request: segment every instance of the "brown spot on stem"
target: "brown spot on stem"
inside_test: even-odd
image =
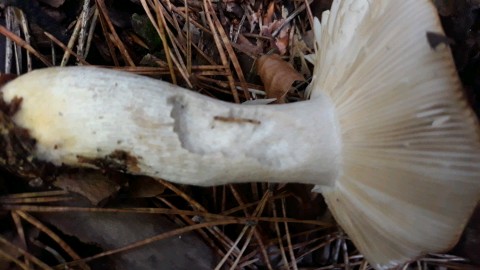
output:
[[[140,168],[138,165],[138,158],[123,150],[115,150],[110,154],[102,158],[92,158],[81,156],[77,156],[78,163],[84,163],[93,165],[96,167],[107,170],[111,170],[130,173],[140,173]]]
[[[3,96],[3,92],[0,91],[0,111],[7,115],[5,116],[11,117],[17,112],[20,110],[21,104],[23,99],[18,97],[14,97],[10,103],[6,103],[4,100]]]
[[[31,179],[41,177],[43,176],[45,171],[49,164],[36,159],[33,153],[34,153],[36,142],[35,138],[33,138],[28,130],[20,127],[15,124],[12,119],[13,115],[20,110],[22,99],[20,98],[14,98],[11,103],[6,103],[3,98],[2,92],[0,90],[0,166],[17,175],[22,177]]]

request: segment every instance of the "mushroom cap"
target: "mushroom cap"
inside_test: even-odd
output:
[[[426,253],[444,251],[450,248],[457,242],[468,219],[480,198],[480,144],[477,119],[466,102],[449,47],[442,44],[436,46],[428,44],[427,33],[444,34],[434,6],[429,0],[386,1],[382,0],[345,0],[334,2],[331,10],[323,13],[321,25],[317,19],[315,29],[318,48],[314,76],[310,89],[312,100],[321,93],[326,93],[334,103],[342,137],[342,172],[334,188],[317,186],[314,190],[322,192],[335,218],[358,248],[376,269],[385,269],[397,266]]]

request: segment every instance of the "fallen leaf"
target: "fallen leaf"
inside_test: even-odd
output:
[[[80,194],[86,198],[94,205],[99,205],[101,202],[114,195],[121,187],[118,183],[97,171],[81,171],[77,172],[59,175],[54,183],[54,186],[69,191]]]
[[[285,103],[285,97],[288,92],[292,87],[292,84],[296,81],[304,81],[303,76],[292,67],[289,63],[285,61],[278,55],[264,55],[257,60],[257,71],[264,85],[267,98],[276,98],[278,103]]]

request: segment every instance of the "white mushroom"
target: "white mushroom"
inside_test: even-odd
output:
[[[429,0],[386,1],[382,0],[345,0],[334,2],[331,11],[323,13],[321,25],[316,21],[318,50],[310,100],[286,105],[235,105],[215,100],[157,80],[109,70],[85,67],[55,68],[34,71],[17,79],[3,87],[3,99],[9,104],[15,97],[23,99],[19,109],[12,118],[17,125],[28,130],[36,145],[33,153],[38,160],[74,166],[98,166],[99,162],[124,169],[130,173],[160,177],[176,183],[203,185],[258,181],[311,183],[316,185],[315,191],[322,192],[335,218],[375,269],[385,269],[399,265],[426,253],[446,250],[455,244],[480,197],[480,144],[477,120],[464,99],[449,48],[445,46],[431,47],[427,40],[427,32],[443,34],[435,9]]]

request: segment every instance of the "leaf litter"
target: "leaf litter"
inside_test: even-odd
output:
[[[38,178],[21,177],[3,171],[0,175],[0,269],[71,267],[98,269],[112,266],[142,269],[191,269],[191,264],[209,264],[208,269],[368,269],[368,265],[348,239],[335,225],[320,195],[312,197],[309,186],[292,184],[280,186],[257,183],[206,188],[179,186],[166,182],[105,172],[87,173],[62,168],[58,171],[40,172]],[[219,1],[127,0],[117,1],[31,0],[11,0],[8,7],[1,6],[9,26],[0,26],[0,32],[10,40],[0,47],[4,57],[3,72],[22,73],[32,69],[55,65],[96,65],[136,73],[169,81],[206,95],[230,102],[245,103],[270,103],[272,97],[279,101],[292,102],[303,99],[304,84],[291,91],[293,82],[309,79],[312,66],[305,61],[314,50],[309,34],[313,16],[318,16],[331,5],[331,0],[303,1],[285,1],[233,0]],[[435,1],[452,44],[458,70],[474,107],[479,111],[479,35],[478,0]],[[462,240],[452,252],[457,255],[431,254],[410,265],[419,269],[472,269],[472,263],[478,263],[478,242],[475,236],[479,235],[478,209]],[[181,265],[189,251],[192,255]]]

